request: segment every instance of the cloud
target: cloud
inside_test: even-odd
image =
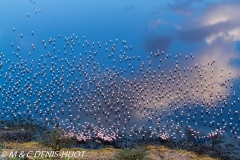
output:
[[[239,11],[240,7],[240,3],[226,3],[228,4],[224,4],[212,5],[211,7],[207,8],[203,15],[201,16],[199,21],[205,26],[215,26],[221,24],[222,29],[217,32],[213,32],[205,38],[205,40],[208,44],[212,44],[214,40],[215,41],[219,39],[222,39],[226,41],[230,41],[235,42],[240,40],[240,20],[239,22],[240,16]],[[230,26],[228,27],[225,26]]]
[[[240,27],[239,27],[223,32],[219,32],[215,34],[213,34],[211,35],[206,38],[206,42],[210,45],[215,41],[218,39],[222,39],[226,41],[231,41],[233,42],[240,41]]]
[[[150,35],[145,38],[145,47],[148,51],[152,51],[158,49],[162,50],[167,51],[172,42],[177,40],[181,40],[186,43],[200,43],[204,42],[210,46],[214,41],[218,41],[233,42],[240,41],[240,14],[238,14],[240,9],[240,1],[225,1],[209,2],[202,0],[186,0],[181,2],[175,1],[176,2],[168,5],[168,9],[176,13],[177,9],[194,12],[192,15],[178,20],[173,23],[171,18],[168,20],[162,21],[162,18],[158,18],[154,21],[150,21],[149,25],[153,28],[157,28],[165,23],[164,27],[167,28],[168,32],[167,34],[163,33],[160,34]],[[201,2],[205,5],[201,5],[201,7],[196,7],[199,2]],[[192,6],[194,6],[196,10],[191,10]],[[179,28],[173,27],[171,26],[176,26]],[[176,17],[171,17],[174,19]]]
[[[176,34],[175,39],[180,39],[184,41],[191,42],[199,42],[204,41],[208,44],[210,44],[214,41],[220,38],[226,41],[240,41],[240,16],[239,12],[240,8],[240,2],[236,1],[230,1],[226,2],[215,2],[210,3],[204,8],[196,8],[195,13],[202,13],[197,16],[193,16],[189,17],[174,26],[178,26],[177,36]],[[194,3],[201,1],[196,0],[187,0],[181,3],[170,4],[168,5],[169,9],[175,12],[172,7],[174,7],[188,11]]]
[[[236,27],[238,28],[235,28],[231,30],[229,30],[227,35],[229,36],[226,38],[230,38],[228,39],[235,42],[236,41],[240,41],[240,27]]]
[[[236,53],[234,44],[230,42],[226,42],[226,41],[221,39],[221,40],[216,41],[210,46],[203,48],[199,50],[199,57],[198,61],[201,63],[206,64],[212,59],[216,60],[215,61],[214,65],[211,67],[215,70],[211,73],[212,77],[211,81],[213,82],[214,86],[212,90],[213,94],[217,94],[219,92],[222,94],[229,93],[230,89],[230,87],[226,88],[226,86],[224,85],[220,85],[222,84],[226,84],[226,80],[229,78],[231,79],[235,79],[239,77],[240,75],[239,71],[239,67],[232,65],[231,61],[234,59],[238,59],[240,58],[238,54]]]
[[[239,11],[240,7],[240,3],[221,3],[217,4],[214,4],[204,10],[203,14],[199,19],[203,25],[215,25],[215,24],[224,22],[227,23],[232,22],[236,21],[235,22],[239,21],[240,16]]]
[[[154,28],[158,27],[164,24],[166,24],[166,22],[165,22],[159,18],[156,20],[154,20],[150,22],[150,26]]]
[[[158,50],[158,49],[162,51],[167,51],[170,44],[172,40],[172,38],[168,36],[162,35],[156,36],[150,35],[152,36],[148,35],[145,39],[145,47],[148,52],[149,50],[149,52]]]
[[[188,41],[195,42],[199,42],[204,40],[212,35],[218,34],[222,32],[233,29],[236,26],[232,25],[234,24],[221,22],[213,25],[202,26],[191,28],[186,28],[178,31],[178,33],[177,37],[178,37],[183,40]]]
[[[231,62],[234,59],[239,59],[240,57],[236,52],[234,48],[234,44],[230,42],[225,43],[224,39],[217,42],[214,42],[211,46],[207,46],[206,44],[199,46],[195,49],[197,50],[194,54],[195,57],[194,60],[187,60],[183,58],[178,59],[178,65],[181,69],[180,71],[183,75],[187,73],[187,83],[182,82],[180,84],[185,92],[187,88],[193,103],[196,99],[200,99],[203,103],[207,103],[211,101],[217,101],[218,99],[217,95],[225,95],[232,92],[230,85],[232,84],[227,80],[229,79],[233,80],[240,77],[239,67],[232,65]],[[155,102],[160,109],[162,103],[165,108],[169,107],[170,99],[178,99],[175,97],[181,96],[185,102],[188,102],[188,96],[185,100],[183,97],[183,93],[178,90],[179,85],[171,86],[175,88],[171,91],[171,95],[165,95],[162,97],[160,102],[156,101]],[[183,67],[188,68],[186,67],[192,68],[192,72],[188,71],[189,72],[183,72]],[[186,83],[193,84],[191,88],[186,85],[188,84]],[[151,95],[150,93],[146,99],[151,99]],[[168,72],[168,67],[167,69],[163,69],[165,73]],[[196,69],[195,64],[198,64],[197,67]],[[179,105],[183,105],[181,102]],[[153,103],[151,107],[154,107]],[[214,63],[212,65],[213,59]],[[170,64],[166,66],[170,66]],[[174,70],[174,68],[171,69]]]

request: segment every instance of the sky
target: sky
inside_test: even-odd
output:
[[[153,53],[159,52],[168,54],[173,58],[177,55],[182,54],[183,56],[193,54],[195,57],[194,62],[187,63],[188,66],[193,66],[197,63],[202,65],[210,63],[214,60],[216,65],[213,66],[214,71],[212,81],[216,84],[212,92],[215,94],[219,92],[225,93],[228,89],[223,89],[220,85],[224,80],[231,77],[233,84],[239,84],[240,68],[240,16],[239,12],[240,8],[240,0],[137,0],[119,1],[99,0],[83,1],[85,0],[61,1],[56,0],[48,1],[28,0],[24,1],[16,0],[9,0],[0,2],[0,52],[4,53],[6,59],[14,62],[18,62],[19,58],[13,56],[13,52],[18,52],[22,59],[38,61],[41,57],[46,52],[42,44],[42,40],[48,41],[51,38],[57,38],[56,48],[63,54],[63,46],[65,42],[57,39],[60,33],[61,38],[68,37],[74,34],[78,36],[80,41],[84,43],[83,35],[91,43],[100,41],[102,46],[118,39],[119,42],[126,41],[129,46],[132,46],[132,50],[127,52],[127,56],[134,57],[141,56],[141,60],[149,62],[148,57]],[[106,64],[106,67],[112,67],[112,58],[109,62],[102,56],[98,56],[97,62]],[[175,61],[170,61],[162,67],[166,69],[171,69],[171,64],[175,65]],[[128,64],[115,62],[115,65],[119,68],[127,67]],[[139,67],[141,61],[130,64],[135,68]],[[160,59],[152,59],[151,61],[156,64]],[[56,53],[50,45],[49,49],[51,53]],[[125,45],[118,43],[118,50]],[[134,79],[129,71],[128,78]],[[32,50],[33,43],[37,50]],[[17,51],[16,46],[20,46],[20,51]],[[221,73],[223,78],[218,78]],[[29,52],[33,55],[29,58]],[[240,89],[238,85],[234,89]],[[2,71],[8,68],[1,68]],[[23,38],[19,38],[22,33]],[[14,42],[14,47],[10,46]],[[77,52],[82,52],[82,50],[77,50]],[[105,51],[100,53],[105,55]],[[72,56],[68,58],[72,61]],[[3,77],[0,81],[4,82]],[[218,70],[223,67],[223,70]]]
[[[182,52],[189,53],[198,53],[201,48],[209,49],[218,47],[221,51],[220,47],[225,44],[231,48],[225,48],[226,51],[230,49],[237,54],[239,53],[239,43],[240,38],[239,17],[238,10],[240,5],[239,1],[227,0],[226,1],[214,0],[210,1],[204,0],[158,1],[150,0],[146,1],[144,0],[138,1],[132,0],[127,2],[107,1],[93,1],[89,2],[83,1],[73,1],[71,4],[65,1],[58,3],[57,1],[47,2],[36,1],[36,3],[31,3],[16,1],[1,2],[1,15],[0,20],[5,23],[0,26],[1,42],[1,49],[5,44],[12,35],[11,29],[15,26],[16,31],[19,35],[22,31],[26,34],[34,30],[36,34],[35,39],[44,39],[55,36],[61,33],[66,35],[74,33],[80,36],[84,35],[93,41],[107,41],[110,39],[125,39],[132,44],[138,53],[145,54],[156,51],[157,49],[174,54]],[[38,10],[41,9],[41,13],[36,15],[34,7]],[[30,13],[30,18],[27,17],[27,13]]]

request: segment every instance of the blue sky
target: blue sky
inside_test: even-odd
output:
[[[182,51],[189,52],[193,52],[199,49],[195,46],[207,45],[209,47],[218,43],[218,41],[223,41],[220,43],[233,43],[238,42],[240,38],[239,23],[238,21],[239,17],[238,11],[240,4],[238,1],[219,1],[215,0],[211,1],[204,0],[162,1],[138,1],[133,0],[125,2],[107,1],[93,1],[89,2],[85,1],[76,1],[69,3],[64,1],[60,3],[56,1],[46,2],[36,1],[36,3],[27,3],[22,6],[20,1],[14,1],[2,2],[1,7],[1,21],[4,22],[0,27],[1,41],[6,41],[9,36],[10,29],[15,26],[19,26],[16,31],[18,33],[23,32],[27,33],[34,29],[37,34],[39,39],[45,39],[49,37],[53,37],[61,33],[67,35],[74,33],[77,35],[85,35],[93,41],[107,41],[110,39],[126,39],[134,45],[138,52],[143,52],[148,53],[158,49],[171,52],[175,54]],[[43,11],[36,16],[34,7]],[[27,13],[30,13],[30,18],[27,18]]]

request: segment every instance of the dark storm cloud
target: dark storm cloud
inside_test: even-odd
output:
[[[222,22],[214,25],[208,26],[203,26],[196,28],[189,29],[179,30],[176,36],[176,38],[178,38],[185,41],[192,42],[199,42],[204,40],[209,36],[213,34],[217,34],[217,33],[226,31],[227,30],[231,29],[235,27],[235,24]]]
[[[172,41],[179,39],[184,41],[187,42],[191,42],[196,43],[204,41],[206,38],[214,34],[227,31],[232,29],[236,27],[236,24],[233,22],[222,22],[214,25],[206,26],[202,26],[190,28],[185,28],[181,30],[173,30],[171,33],[171,35],[148,35],[145,39],[145,47],[148,52],[154,51],[158,49],[162,50],[167,51]],[[192,25],[188,26],[191,27],[191,26]]]
[[[167,27],[169,25],[174,25],[178,27],[173,27],[169,26],[170,29],[167,34],[158,34],[148,35],[145,39],[145,47],[147,51],[153,51],[158,49],[162,50],[167,51],[171,43],[176,40],[181,40],[186,42],[195,43],[206,41],[207,38],[213,35],[217,35],[220,33],[226,37],[230,36],[228,32],[240,26],[238,19],[239,18],[238,13],[239,3],[240,2],[234,1],[230,1],[226,2],[226,1],[215,3],[213,2],[204,8],[197,8],[196,11],[192,10],[191,5],[195,4],[204,0],[187,0],[185,1],[174,1],[176,3],[168,4],[168,9],[174,12],[181,12],[180,14],[185,14],[192,12],[197,12],[201,11],[202,14],[195,17],[187,18],[179,23],[174,24],[166,22],[164,27]],[[160,25],[154,25],[157,30]],[[153,26],[152,21],[149,24]],[[221,11],[225,8],[225,12]]]
[[[160,36],[148,36],[145,40],[145,47],[147,51],[152,52],[150,51],[155,51],[159,49],[161,51],[167,51],[170,44],[171,44],[172,38],[168,36],[162,35],[158,35]]]

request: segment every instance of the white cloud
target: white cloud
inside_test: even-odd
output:
[[[218,32],[217,34],[213,34],[209,36],[206,38],[206,42],[209,44],[210,44],[214,43],[212,42],[220,38],[226,41],[231,41],[233,42],[240,41],[240,27],[236,27],[236,28],[229,30],[224,31],[226,32]]]
[[[228,31],[228,38],[233,41],[240,41],[240,27],[236,28],[233,28],[235,29]]]
[[[200,24],[204,26],[216,26],[216,30],[218,30],[218,33],[214,32],[208,36],[207,36],[205,40],[209,45],[213,43],[215,40],[219,39],[227,41],[235,42],[240,40],[240,20],[239,22],[240,16],[239,12],[240,8],[240,4],[238,3],[234,3],[230,4],[218,4],[213,5],[204,11],[203,14],[199,19]]]
[[[216,34],[213,34],[207,37],[206,40],[207,44],[209,44],[209,45],[213,43],[213,40],[214,42],[217,38],[222,37],[223,37],[224,33],[222,32],[220,32]]]
[[[211,7],[209,7],[202,17],[200,19],[203,25],[212,25],[223,22],[235,21],[239,20],[240,16],[239,11],[240,5],[236,4],[222,4],[220,5],[215,5]]]

